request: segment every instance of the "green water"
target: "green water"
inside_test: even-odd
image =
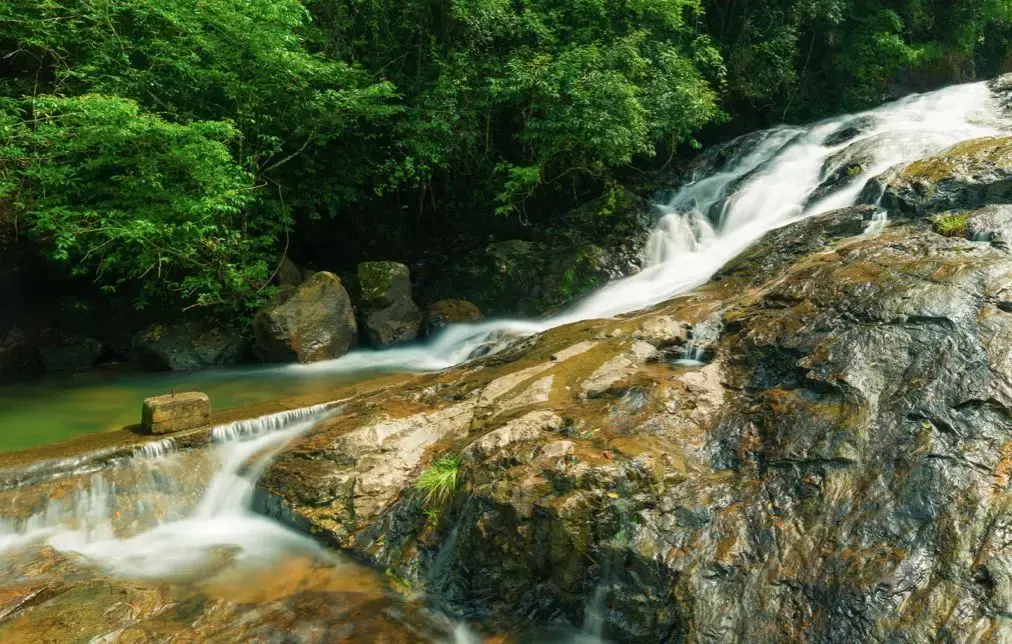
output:
[[[286,367],[252,367],[181,373],[125,373],[99,370],[73,376],[4,387],[0,387],[0,451],[19,450],[59,441],[88,433],[114,430],[139,422],[142,403],[146,397],[177,391],[202,391],[210,397],[212,408],[218,410],[312,393],[362,380],[373,373],[337,374]]]

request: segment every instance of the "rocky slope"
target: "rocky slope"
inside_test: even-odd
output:
[[[964,145],[881,179],[892,220],[882,233],[865,233],[876,209],[867,205],[834,212],[772,232],[702,288],[643,313],[619,319],[577,323],[521,341],[498,355],[351,402],[344,413],[287,447],[260,482],[261,509],[432,592],[459,613],[498,630],[535,620],[598,627],[616,641],[1004,641],[1012,632],[1012,261],[1002,230],[1012,227],[1012,206],[1005,206],[1009,140]],[[459,482],[443,501],[416,486],[421,473],[446,454]],[[964,219],[954,238],[935,232],[940,216]]]

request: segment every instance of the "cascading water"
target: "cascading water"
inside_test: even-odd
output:
[[[896,165],[922,158],[968,139],[1007,133],[1012,127],[983,82],[909,97],[862,114],[842,116],[807,126],[785,126],[748,136],[744,150],[717,168],[707,168],[658,207],[662,214],[647,244],[644,270],[636,275],[610,283],[560,315],[536,321],[498,320],[479,324],[450,326],[425,346],[412,346],[376,352],[359,351],[333,361],[289,368],[341,374],[369,368],[411,371],[441,370],[463,362],[482,346],[495,346],[509,340],[580,320],[609,317],[649,307],[703,284],[724,265],[769,231],[799,219],[854,204],[870,179]],[[820,182],[835,172],[849,174],[841,187],[820,191]],[[836,144],[831,137],[849,127],[856,135]],[[872,223],[870,233],[882,229],[884,214]]]
[[[236,564],[266,562],[284,553],[315,551],[315,543],[251,511],[252,497],[256,480],[273,454],[291,439],[309,429],[328,413],[329,405],[287,412],[215,428],[212,432],[221,444],[211,449],[189,453],[174,452],[171,439],[149,444],[125,463],[91,475],[67,502],[53,501],[23,521],[0,524],[0,550],[42,540],[60,551],[79,554],[113,573],[134,577],[160,578],[201,569],[217,547],[234,549]],[[123,516],[132,518],[128,525],[116,520]],[[161,513],[151,512],[159,504],[167,509]]]
[[[805,127],[781,127],[749,136],[727,159],[709,164],[658,208],[662,215],[647,244],[644,271],[609,284],[560,315],[536,321],[499,320],[480,324],[451,326],[426,345],[352,353],[338,360],[305,366],[273,368],[323,374],[384,370],[423,371],[444,369],[516,338],[580,320],[613,316],[648,307],[703,284],[726,263],[768,231],[803,218],[855,203],[870,179],[893,166],[934,153],[966,139],[999,134],[1012,130],[982,83],[911,97],[863,114],[843,116]],[[1,491],[5,499],[32,509],[23,519],[0,518],[0,554],[42,543],[96,565],[111,574],[141,579],[200,579],[221,562],[241,570],[293,555],[324,556],[315,542],[249,510],[255,482],[273,454],[328,413],[333,405],[324,405],[219,427],[212,431],[216,446],[201,451],[178,451],[171,438],[139,448],[132,458],[97,472],[94,466],[73,473],[68,462],[51,480],[39,472],[29,472],[43,497],[18,501],[19,489]],[[702,324],[683,358],[700,361],[707,328]],[[595,610],[591,605],[585,637],[597,636]],[[884,214],[869,227],[869,235],[882,228]],[[855,131],[847,140],[834,135],[847,128]],[[466,629],[458,629],[458,641],[468,640]],[[838,184],[826,183],[827,178],[844,177]]]

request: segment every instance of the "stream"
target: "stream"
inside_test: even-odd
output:
[[[441,612],[430,596],[359,565],[256,513],[256,480],[274,453],[340,407],[318,413],[282,415],[215,431],[212,448],[178,451],[171,438],[98,471],[79,472],[0,490],[0,611],[0,637],[4,641],[300,641],[480,642],[480,624],[462,624]],[[694,179],[665,200],[649,243],[644,271],[605,286],[558,316],[537,320],[498,320],[450,327],[427,343],[381,351],[357,351],[336,360],[309,365],[229,369],[203,373],[72,379],[0,390],[1,449],[10,450],[135,423],[143,397],[173,388],[204,390],[218,409],[337,387],[377,373],[444,370],[465,361],[477,351],[494,349],[517,338],[581,320],[614,316],[648,307],[697,287],[768,231],[801,218],[855,203],[868,180],[895,165],[926,156],[963,140],[1012,131],[983,84],[970,84],[910,97],[862,114],[837,117],[808,126],[786,126],[751,135],[723,161],[705,164]],[[589,606],[586,632],[540,636],[542,640],[597,641]],[[857,166],[839,187],[819,190],[827,172]],[[853,125],[855,137],[827,146],[826,139]]]

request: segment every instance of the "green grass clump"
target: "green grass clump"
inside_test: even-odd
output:
[[[424,501],[428,504],[441,504],[450,499],[455,492],[460,482],[460,469],[461,461],[459,456],[446,456],[437,459],[423,472],[416,483],[416,488],[424,493]]]
[[[942,235],[949,237],[960,237],[966,235],[968,226],[968,216],[964,214],[955,214],[938,217],[934,222],[934,231]]]

